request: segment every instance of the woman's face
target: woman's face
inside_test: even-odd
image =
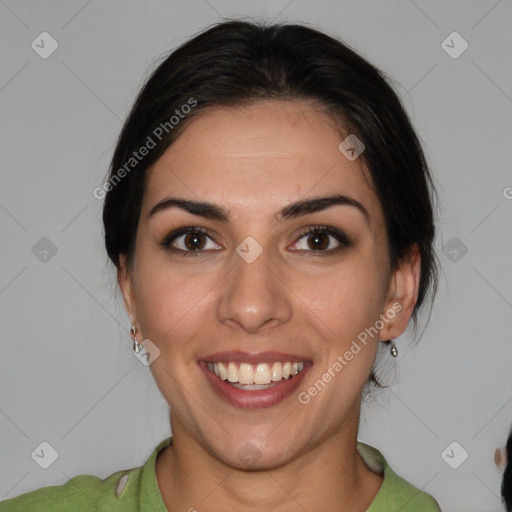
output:
[[[220,108],[199,115],[149,171],[138,229],[133,268],[122,267],[119,277],[127,309],[138,330],[138,340],[148,340],[161,351],[150,366],[157,383],[171,407],[173,435],[189,436],[214,457],[234,467],[257,466],[266,468],[285,463],[340,434],[356,436],[362,390],[374,363],[378,341],[398,336],[405,329],[416,298],[419,259],[390,275],[385,224],[381,207],[361,158],[350,159],[338,148],[343,139],[327,117],[307,102],[264,101],[240,109]],[[275,379],[274,385],[262,390],[239,389],[242,384],[228,381],[265,382]],[[287,380],[280,377],[289,362],[305,363],[302,371]],[[310,202],[314,199],[343,196],[348,199]],[[189,227],[191,234],[174,232]],[[165,202],[171,199],[190,203]]]

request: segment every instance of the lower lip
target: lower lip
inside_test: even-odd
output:
[[[209,370],[205,361],[200,361],[199,365],[215,392],[222,398],[235,407],[257,409],[270,407],[282,401],[296,391],[303,379],[305,375],[312,365],[311,363],[305,363],[303,370],[292,377],[273,386],[266,389],[258,390],[246,390],[235,388],[225,381],[221,379]]]

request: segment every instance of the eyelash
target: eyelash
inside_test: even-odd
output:
[[[319,255],[329,255],[334,254],[351,245],[351,241],[343,232],[328,226],[315,225],[305,229],[298,234],[297,242],[306,236],[320,233],[329,235],[336,239],[341,245],[337,247],[329,250],[314,250],[304,251]],[[170,246],[178,237],[188,234],[195,234],[199,233],[205,235],[214,241],[212,234],[208,229],[194,226],[187,226],[176,230],[170,233],[161,241],[159,245],[166,249],[170,250],[177,253],[181,253],[184,257],[201,255],[209,251],[199,250],[195,251],[179,249]]]

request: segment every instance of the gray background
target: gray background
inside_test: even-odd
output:
[[[512,160],[512,4],[511,0],[453,1],[368,1],[300,0],[248,1],[212,0],[127,2],[90,0],[37,2],[0,0],[0,52],[1,164],[0,217],[2,229],[0,280],[1,341],[0,420],[0,498],[12,497],[41,486],[61,484],[76,474],[88,473],[104,477],[117,470],[141,465],[158,442],[170,434],[167,407],[148,371],[132,354],[128,323],[102,243],[101,202],[93,197],[93,189],[102,183],[117,136],[137,92],[159,56],[222,17],[250,17],[308,23],[341,38],[392,76],[426,148],[443,204],[437,245],[444,271],[432,318],[417,348],[404,348],[408,336],[399,337],[395,384],[365,409],[359,438],[381,449],[396,472],[437,498],[445,511],[488,511],[501,509],[498,496],[501,474],[493,463],[494,448],[504,444],[512,418],[511,340],[512,278],[511,266]],[[44,440],[54,447],[59,457],[47,470],[40,468],[30,455]],[[58,42],[58,50],[43,60],[30,45],[45,30]],[[440,44],[455,30],[470,44],[459,58],[452,58]],[[455,470],[446,463],[441,454],[455,440],[460,446],[450,453],[452,463],[460,461],[463,448],[470,457]],[[58,252],[40,252],[49,246],[48,238]],[[462,41],[448,42],[457,51]]]

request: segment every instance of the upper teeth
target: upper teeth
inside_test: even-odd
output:
[[[232,383],[238,382],[245,385],[260,384],[268,384],[271,382],[277,382],[283,379],[288,379],[291,375],[295,375],[304,369],[304,362],[288,362],[261,363],[254,365],[242,363],[238,366],[235,362],[221,363],[217,363],[207,362],[208,368],[223,380],[227,380]]]

